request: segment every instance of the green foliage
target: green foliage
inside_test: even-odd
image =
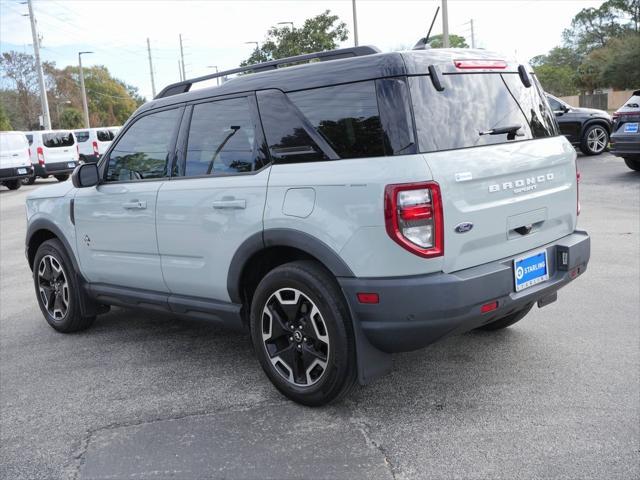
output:
[[[582,9],[573,19],[570,28],[563,32],[564,46],[553,48],[548,54],[534,57],[531,61],[545,90],[558,95],[567,95],[606,87],[621,88],[637,88],[640,77],[640,0],[608,0],[599,7]]]
[[[457,35],[450,34],[449,37],[450,48],[470,48],[466,41],[465,37]],[[443,35],[439,34],[434,36],[430,38],[428,44],[433,48],[443,48]]]
[[[75,108],[67,108],[61,112],[59,121],[60,125],[60,128],[67,129],[78,129],[84,127],[83,115],[81,111]]]
[[[348,39],[348,31],[345,23],[340,21],[338,15],[330,15],[330,9],[321,14],[306,20],[302,28],[281,27],[271,27],[267,32],[266,38],[262,45],[253,52],[249,58],[240,64],[243,66],[309,53],[332,50],[338,47],[339,43]]]
[[[12,127],[8,117],[5,111],[4,107],[2,103],[0,103],[0,131],[5,131],[12,130]]]

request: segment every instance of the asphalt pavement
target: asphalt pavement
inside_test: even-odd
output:
[[[621,160],[607,154],[596,157],[580,157],[582,213],[578,225],[592,236],[592,258],[586,273],[559,293],[558,302],[534,311],[516,325],[501,332],[472,332],[447,339],[427,349],[394,356],[394,371],[369,386],[357,387],[347,399],[330,407],[311,409],[293,404],[278,394],[261,371],[247,337],[192,320],[179,320],[168,316],[114,308],[85,332],[63,336],[48,327],[38,308],[23,245],[25,230],[24,201],[26,194],[49,180],[14,191],[0,188],[0,479],[112,478],[117,479],[268,478],[461,479],[631,479],[640,477],[640,174],[627,169]]]

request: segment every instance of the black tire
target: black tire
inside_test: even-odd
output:
[[[70,259],[65,249],[58,239],[50,239],[41,244],[37,251],[34,259],[33,270],[34,285],[39,306],[47,322],[56,330],[63,333],[69,333],[83,330],[90,327],[96,316],[82,316],[80,305],[80,288]],[[51,290],[54,283],[60,283],[59,270],[56,277],[56,267],[59,267],[64,275],[62,281],[66,282],[67,291],[65,296],[63,287],[59,289],[61,296],[48,294]],[[51,280],[45,281],[47,267],[51,274]],[[66,309],[63,316],[61,311],[64,306],[64,300],[66,296]],[[49,305],[53,304],[50,310],[45,302],[46,300]],[[58,262],[56,266],[51,258]],[[60,310],[55,310],[56,306],[60,306]],[[44,299],[48,297],[49,301]]]
[[[251,337],[259,361],[268,378],[281,393],[295,402],[309,406],[320,406],[339,399],[346,395],[355,383],[357,375],[354,336],[349,311],[341,291],[332,275],[316,262],[308,261],[297,261],[277,267],[265,276],[256,289],[251,306]],[[294,303],[285,307],[279,301],[286,296]],[[288,335],[297,334],[299,329],[301,340]],[[266,348],[271,348],[275,355],[270,355]],[[324,356],[324,366],[317,363]],[[318,312],[311,318],[315,306]],[[264,313],[265,308],[274,315]],[[291,359],[291,369],[286,360]],[[296,375],[304,370],[304,376]],[[265,341],[264,334],[269,336]],[[287,378],[284,372],[288,369]]]
[[[86,163],[87,161],[85,156],[83,155],[79,155],[79,162],[82,163]]]
[[[69,174],[61,174],[59,175],[55,175],[55,177],[59,182],[63,182],[69,179]]]
[[[580,149],[584,154],[589,156],[598,155],[606,151],[609,143],[609,133],[606,127],[600,124],[596,124],[588,127],[583,134],[580,145]]]
[[[479,330],[492,331],[506,328],[516,323],[525,317],[529,312],[533,306],[532,302],[521,309],[505,317],[496,320],[488,324],[482,326],[478,328]]]
[[[640,157],[635,158],[631,157],[624,157],[624,161],[628,168],[629,168],[635,171],[640,171]]]
[[[20,188],[22,184],[21,180],[17,179],[16,180],[12,180],[3,182],[6,187],[11,190],[16,190]]]
[[[25,185],[32,185],[35,183],[36,179],[36,175],[35,174],[30,177],[22,179],[22,183]]]

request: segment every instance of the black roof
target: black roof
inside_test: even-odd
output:
[[[268,89],[278,89],[286,92],[388,77],[428,74],[428,65],[437,65],[443,74],[457,72],[453,63],[453,59],[504,59],[508,61],[508,68],[500,71],[517,71],[518,65],[512,60],[506,59],[500,55],[482,50],[460,49],[429,49],[401,52],[375,53],[358,56],[291,66],[238,76],[230,79],[218,86],[209,87],[154,99],[140,107],[138,113],[150,109],[207,98]],[[163,92],[190,82],[186,81],[166,87]]]

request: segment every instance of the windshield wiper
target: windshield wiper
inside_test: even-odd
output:
[[[479,134],[480,136],[487,135],[494,135],[507,134],[507,140],[513,140],[517,134],[517,136],[523,136],[523,133],[517,133],[523,126],[522,125],[516,124],[508,126],[494,128],[486,131],[480,131]]]

